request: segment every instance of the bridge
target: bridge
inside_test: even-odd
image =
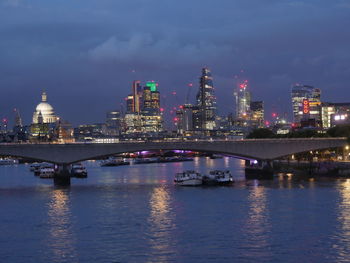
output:
[[[181,141],[169,142],[165,141],[145,142],[130,142],[108,143],[76,143],[62,144],[48,143],[32,144],[28,143],[16,144],[0,144],[0,156],[8,156],[28,158],[36,160],[49,162],[65,166],[77,162],[109,156],[115,154],[129,152],[136,152],[148,150],[189,150],[201,152],[206,152],[222,154],[234,156],[238,158],[242,158],[262,160],[271,160],[297,153],[345,146],[347,142],[346,138],[296,138],[294,139],[256,139],[232,140]]]

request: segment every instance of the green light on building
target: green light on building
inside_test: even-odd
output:
[[[148,82],[147,81],[146,86],[149,87],[152,92],[157,91],[157,83],[155,82]]]

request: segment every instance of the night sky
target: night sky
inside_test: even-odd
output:
[[[171,106],[183,103],[188,92],[188,83],[194,83],[189,97],[193,103],[198,89],[198,80],[203,66],[212,69],[220,114],[226,114],[234,109],[233,90],[235,86],[235,76],[249,80],[249,87],[254,100],[264,100],[268,119],[272,111],[291,113],[290,90],[292,83],[309,84],[321,89],[323,101],[350,102],[350,0],[314,0],[302,1],[278,0],[93,0],[0,0],[0,117],[13,118],[13,108],[19,108],[25,123],[29,123],[42,91],[47,90],[49,101],[58,115],[74,124],[104,122],[106,111],[117,109],[131,90],[131,84],[134,79],[158,81],[163,104],[169,111]],[[178,95],[171,95],[175,90]]]

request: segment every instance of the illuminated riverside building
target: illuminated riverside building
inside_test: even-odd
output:
[[[324,129],[327,129],[339,124],[344,124],[349,122],[350,120],[350,103],[335,103],[323,102],[321,107],[322,119],[322,125]]]
[[[200,117],[200,122],[199,129],[204,132],[216,129],[216,116],[217,112],[216,99],[213,84],[213,79],[210,71],[207,67],[202,69],[202,74],[200,78],[200,84],[199,91],[196,98],[197,100],[197,105],[199,109]]]
[[[119,136],[121,132],[122,128],[122,122],[121,113],[118,111],[109,111],[111,112],[107,112],[106,121],[106,134],[109,136]]]
[[[235,112],[237,121],[238,120],[244,120],[248,121],[250,118],[251,95],[248,89],[248,82],[246,79],[245,81],[238,83],[237,88],[234,93],[236,109]]]
[[[126,101],[127,103],[127,111],[125,115],[124,120],[125,127],[124,131],[126,134],[143,133],[157,133],[163,131],[163,120],[161,111],[160,106],[160,94],[158,90],[158,84],[153,81],[146,82],[146,85],[141,89],[141,81],[134,81],[132,87],[133,94],[129,95]]]
[[[151,81],[146,83],[146,85],[143,90],[142,99],[141,122],[141,131],[145,133],[157,133],[163,131],[163,123],[162,116],[160,108],[160,94],[158,90],[158,85],[155,81]]]
[[[320,96],[321,98],[321,93],[320,89],[317,89],[311,86],[303,85],[296,85],[292,87],[291,95],[293,111],[293,117],[294,123],[299,124],[303,121],[314,120],[315,126],[321,126],[321,103]]]
[[[60,143],[71,143],[75,141],[74,138],[74,130],[72,126],[69,122],[65,121],[58,120],[57,124],[55,128],[54,140]]]
[[[251,101],[250,105],[250,109],[251,113],[250,112],[252,125],[253,126],[257,128],[263,128],[264,126],[264,105],[263,101]]]
[[[142,103],[142,93],[141,82],[137,80],[133,82],[132,89],[133,92],[132,97],[133,103],[132,101],[133,108],[133,112],[138,113],[141,111]]]

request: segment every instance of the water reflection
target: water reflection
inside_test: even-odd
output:
[[[72,221],[72,216],[70,208],[70,202],[68,190],[60,189],[56,189],[51,192],[51,199],[49,203],[48,212],[49,238],[48,242],[48,246],[52,254],[50,262],[77,262],[77,255],[75,246],[76,242],[76,239],[73,232]]]
[[[246,247],[249,247],[249,253],[248,257],[254,258],[256,259],[260,257],[266,256],[270,244],[268,239],[271,228],[268,212],[267,203],[266,188],[259,185],[256,179],[253,184],[249,189],[248,204],[249,207],[248,216],[245,229],[244,229],[246,237],[245,242],[244,241]]]
[[[172,234],[171,232],[175,230],[176,226],[174,223],[174,215],[170,207],[170,198],[169,191],[166,187],[163,186],[154,188],[150,200],[150,216],[148,222],[150,226],[150,232],[151,240],[150,238],[152,258],[147,262],[163,262],[168,261],[174,252],[173,248],[175,247],[173,242],[171,239]]]
[[[336,237],[337,240],[335,241],[333,247],[337,250],[338,261],[344,262],[348,262],[349,258],[350,246],[350,179],[348,179],[343,183],[342,183],[339,189],[341,200],[339,204],[339,209],[337,221],[340,223],[340,227],[339,232]]]

